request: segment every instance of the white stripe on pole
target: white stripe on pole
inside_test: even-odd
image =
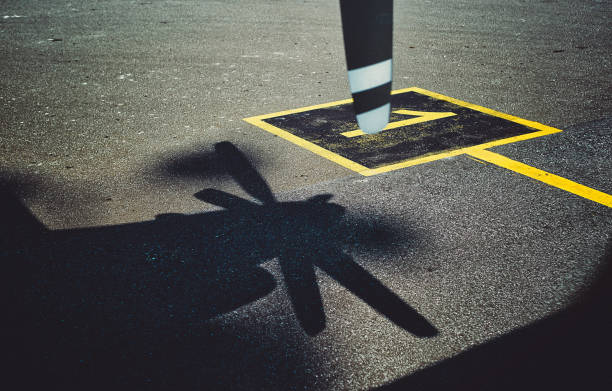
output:
[[[373,134],[378,133],[383,130],[388,123],[390,115],[390,103],[388,103],[379,107],[357,115],[356,116],[357,121],[360,128],[363,132],[369,134]]]
[[[391,82],[392,78],[392,60],[389,59],[384,61],[348,71],[348,76],[351,93],[356,93],[367,90]]]

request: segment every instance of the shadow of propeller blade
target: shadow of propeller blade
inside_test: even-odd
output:
[[[320,257],[317,261],[317,265],[334,279],[343,285],[358,297],[398,326],[419,337],[432,337],[438,335],[438,330],[421,315],[367,271],[345,254],[339,252],[330,257]]]
[[[220,142],[215,145],[215,150],[220,156],[228,172],[241,187],[250,195],[264,203],[272,203],[276,202],[272,192],[266,182],[250,163],[242,152],[229,142]]]
[[[209,203],[213,205],[219,206],[229,210],[235,209],[246,208],[251,208],[257,205],[249,201],[215,189],[205,189],[194,194],[195,197],[200,200]]]

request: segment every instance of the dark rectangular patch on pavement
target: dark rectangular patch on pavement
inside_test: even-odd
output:
[[[339,160],[347,160],[356,163],[357,171],[374,170],[384,172],[384,167],[392,166],[426,156],[434,155],[503,140],[510,142],[517,136],[532,134],[542,131],[548,134],[559,130],[497,112],[417,88],[411,88],[393,92],[391,103],[391,112],[390,125],[395,127],[373,135],[366,134],[354,135],[358,128],[350,99],[343,101],[246,119],[247,121],[270,131],[281,130],[280,136],[284,137],[284,132],[306,141],[306,143],[297,142],[293,137],[285,137],[301,146],[314,145],[333,153],[326,156],[318,152],[317,148],[310,149],[345,166]],[[334,154],[345,159],[333,159]]]

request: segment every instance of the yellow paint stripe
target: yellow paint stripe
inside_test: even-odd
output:
[[[353,102],[353,98],[345,99],[326,103],[314,105],[293,109],[278,112],[267,114],[250,117],[244,119],[245,121],[257,119],[261,120],[287,115],[309,111],[324,108],[348,104]],[[414,91],[418,87],[411,87],[413,88],[408,88],[397,90],[391,92],[392,95],[405,92]]]
[[[439,100],[443,100],[465,107],[515,122],[527,126],[540,130],[549,130],[551,133],[560,132],[560,130],[537,122],[527,120],[480,106],[463,101],[424,89],[417,87],[411,87],[392,91],[391,95],[401,94],[408,92],[415,92],[429,96]],[[304,112],[312,110],[352,103],[354,99],[347,99],[288,110],[245,118],[244,120],[252,124],[249,120],[261,120],[281,116]]]
[[[244,119],[245,121],[257,119],[261,120],[287,115],[309,111],[313,110],[347,104],[354,102],[352,98],[347,98],[349,99],[345,99],[326,103],[314,105],[293,109],[278,112],[267,114],[250,117]],[[411,88],[407,88],[390,92],[392,95],[404,92],[413,91],[416,87]]]
[[[521,174],[571,193],[612,208],[612,196],[572,181],[527,165],[513,160],[493,152],[485,150],[477,150],[469,153],[471,156]]]
[[[359,173],[365,176],[370,176],[379,174],[399,169],[417,165],[434,161],[446,158],[460,155],[464,153],[464,149],[458,149],[441,153],[423,156],[418,158],[412,159],[397,163],[376,168],[372,169],[367,169]]]
[[[412,87],[391,91],[392,95],[408,92],[415,92],[462,106],[540,130],[535,132],[498,140],[474,146],[426,156],[372,169],[368,168],[334,153],[296,136],[288,132],[262,121],[271,118],[352,103],[353,99],[347,99],[267,114],[245,118],[244,121],[263,129],[319,155],[365,176],[370,176],[420,164],[484,149],[561,132],[561,130],[532,121],[527,120],[453,98],[417,87]]]
[[[334,153],[315,144],[305,140],[279,128],[265,122],[256,117],[250,117],[243,120],[249,123],[265,130],[297,145],[323,157],[351,170],[358,172],[368,170],[368,168]]]
[[[471,155],[467,155],[465,156],[472,160],[484,165],[485,165],[487,164],[483,161],[479,159],[477,159],[471,156]]]
[[[298,113],[324,108],[336,106],[350,103],[354,102],[352,98],[348,98],[350,99],[346,99],[327,103],[314,105],[295,109],[288,110],[267,114],[250,117],[243,119],[251,124],[250,120],[262,120],[277,117]]]
[[[348,138],[351,138],[365,135],[367,134],[360,129],[356,129],[356,130],[344,132],[340,134]],[[388,130],[388,127],[386,127],[382,129],[384,130]]]
[[[392,111],[395,113],[405,115],[417,116],[418,117],[389,123],[383,130],[389,130],[397,128],[440,119],[456,115],[455,113],[449,112],[427,112],[407,110],[400,110]],[[360,129],[340,133],[345,137],[349,138],[366,135],[367,134]]]
[[[487,108],[466,102],[457,99],[433,92],[417,87],[413,87],[409,88],[393,91],[392,94],[398,94],[404,92],[415,92],[430,96],[439,100],[443,100],[465,107],[498,117],[540,130],[548,130],[552,133],[560,132],[561,130],[536,122],[527,120]]]
[[[366,177],[416,165],[430,162],[441,159],[447,158],[477,151],[493,147],[539,137],[559,132],[562,130],[552,128],[549,130],[544,130],[507,138],[489,142],[470,147],[462,148],[412,159],[372,169],[368,169],[358,172]]]

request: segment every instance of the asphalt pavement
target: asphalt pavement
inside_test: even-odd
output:
[[[11,371],[25,390],[44,385],[48,388],[311,390],[601,388],[612,382],[609,372],[610,280],[612,209],[604,202],[612,193],[610,66],[610,3],[606,1],[395,1],[393,90],[414,86],[563,131],[488,148],[492,152],[595,190],[598,202],[567,191],[573,187],[551,185],[464,153],[367,177],[242,119],[350,98],[337,1],[3,1],[0,7],[0,169],[4,278]]]

